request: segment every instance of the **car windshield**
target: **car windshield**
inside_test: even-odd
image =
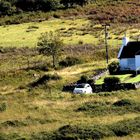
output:
[[[80,84],[75,87],[77,88],[84,88],[86,86],[82,84]]]

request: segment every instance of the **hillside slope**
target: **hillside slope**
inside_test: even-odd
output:
[[[113,23],[139,23],[140,21],[140,4],[139,0],[124,0],[122,1],[110,1],[106,3],[106,2],[98,2],[93,4],[89,4],[83,7],[78,6],[78,7],[61,10],[54,11],[48,12],[37,12],[31,11],[33,12],[28,12],[20,14],[17,14],[9,17],[9,16],[0,17],[0,25],[9,24],[17,24],[25,22],[38,21],[43,21],[53,17],[60,18],[72,18],[77,17],[75,18],[82,17],[89,17],[87,18],[92,19],[93,22],[98,23],[108,22]]]

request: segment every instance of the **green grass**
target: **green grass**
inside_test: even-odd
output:
[[[58,20],[51,20],[39,23],[27,23],[18,25],[14,25],[2,26],[0,28],[1,33],[0,36],[1,40],[0,42],[0,46],[19,47],[24,47],[26,46],[31,47],[35,47],[39,37],[41,34],[42,33],[51,31],[55,31],[61,29],[61,28],[65,28],[66,30],[72,27],[80,28],[84,23],[85,25],[89,22],[87,20],[81,19],[81,20],[79,19],[74,21],[68,20],[62,20],[56,19]],[[35,29],[29,29],[31,30],[27,29],[32,26],[35,26],[39,28]],[[72,38],[68,38],[67,40],[71,39]],[[72,41],[73,43],[73,40]]]
[[[140,82],[140,75],[137,75],[137,76],[126,81],[126,83],[133,83]]]
[[[82,105],[87,102],[110,102],[112,103],[122,99],[127,98],[136,101],[140,99],[139,91],[119,92],[110,93],[106,97],[106,93],[89,95],[82,96],[78,95],[74,95],[67,93],[63,93],[59,91],[54,91],[50,94],[46,89],[42,90],[38,88],[29,92],[25,91],[19,92],[13,92],[10,94],[1,95],[0,100],[7,103],[6,111],[2,112],[0,116],[0,127],[1,133],[11,134],[16,133],[20,135],[31,136],[33,133],[36,134],[43,131],[49,133],[53,131],[57,131],[59,128],[69,124],[74,125],[82,125],[86,127],[90,125],[109,125],[113,123],[124,120],[129,119],[133,119],[139,116],[139,113],[131,113],[128,111],[125,112],[121,106],[120,109],[123,110],[123,114],[108,114],[100,115],[100,110],[95,114],[92,117],[90,113],[78,112],[75,110]]]
[[[140,97],[139,90],[133,91],[120,91],[108,93],[101,93],[89,95],[74,95],[70,93],[65,93],[61,91],[63,85],[78,80],[81,75],[92,75],[96,69],[100,69],[105,67],[105,61],[101,61],[99,62],[94,62],[81,64],[66,68],[57,70],[43,71],[29,70],[31,71],[23,70],[19,70],[14,73],[8,71],[8,64],[6,70],[5,68],[5,73],[1,73],[2,78],[4,78],[0,82],[0,100],[1,104],[5,104],[5,109],[0,112],[0,126],[1,136],[7,134],[5,136],[8,140],[15,139],[19,136],[29,138],[33,136],[35,137],[39,137],[45,134],[47,136],[53,132],[57,132],[59,128],[70,124],[71,125],[79,126],[81,125],[87,128],[87,126],[94,125],[110,126],[119,122],[120,121],[124,121],[128,119],[132,120],[140,116],[137,105],[138,105]],[[28,84],[36,80],[33,76],[34,73],[45,74],[54,74],[56,73],[63,78],[55,81],[51,80],[47,83],[33,88],[32,87],[28,88]],[[101,111],[103,106],[99,104],[99,108],[92,108],[93,114],[87,111],[87,113],[81,111],[77,111],[78,108],[88,103],[96,103],[105,103],[104,110],[105,112]],[[128,99],[136,103],[136,106],[130,106],[131,108],[127,111],[127,107],[112,107],[113,103],[115,103],[123,99]],[[124,76],[123,74],[122,79],[130,76]],[[19,59],[19,63],[23,61],[22,59]],[[23,86],[23,88],[19,88],[19,86]],[[134,138],[138,135],[135,135]],[[3,64],[7,62],[3,62]],[[10,68],[10,62],[9,65]],[[96,114],[93,113],[96,112]],[[136,133],[136,131],[133,132]]]
[[[92,27],[90,20],[85,19],[87,18],[84,18],[80,19],[69,20],[63,19],[56,19],[40,22],[33,22],[16,25],[10,25],[0,26],[0,33],[1,31],[0,38],[0,46],[5,47],[35,47],[37,46],[38,38],[40,37],[41,33],[52,31],[56,31],[60,32],[60,36],[61,36],[65,44],[77,44],[81,42],[85,44],[90,44],[99,45],[104,43],[104,33],[103,28],[99,30],[95,28],[101,28],[101,25],[95,24],[94,23]],[[120,46],[122,41],[121,42],[123,35],[124,37],[124,31],[123,33],[124,28],[128,28],[128,35],[135,36],[139,34],[139,31],[137,26],[133,28],[125,25],[121,25],[121,27],[114,27],[114,25],[110,28],[109,43],[110,47],[116,47]],[[131,34],[129,34],[130,31]]]
[[[104,76],[97,80],[95,84],[99,85],[104,83],[104,78],[107,77],[118,77],[120,80],[122,84],[124,82],[128,80],[126,79],[129,79],[131,75],[132,74],[123,74],[121,75],[108,75]]]

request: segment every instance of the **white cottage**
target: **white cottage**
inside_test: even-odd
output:
[[[129,40],[126,36],[123,40],[123,43],[118,55],[119,63],[120,61],[120,70],[123,71],[128,70],[135,71],[140,70],[140,42],[138,41],[129,42]]]

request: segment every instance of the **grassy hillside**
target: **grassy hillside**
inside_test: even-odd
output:
[[[59,32],[59,33],[63,40],[66,45],[81,44],[92,44],[95,46],[99,45],[104,43],[104,31],[103,27],[99,24],[95,24],[91,22],[91,21],[84,18],[80,19],[75,19],[71,20],[61,19],[57,19],[46,21],[39,23],[32,23],[34,22],[24,24],[16,25],[14,25],[0,26],[0,33],[1,31],[0,38],[0,46],[3,47],[36,47],[37,42],[39,37],[40,37],[41,33],[52,31],[54,31]],[[109,43],[112,48],[117,47],[121,45],[121,41],[123,36],[124,36],[125,31],[127,31],[127,35],[130,36],[131,40],[136,40],[140,33],[138,24],[134,24],[133,26],[127,25],[117,25],[112,24],[109,30]]]
[[[30,91],[26,89],[22,90],[16,89],[11,89],[9,84],[5,87],[1,87],[1,96],[0,94],[1,106],[3,102],[6,106],[6,110],[0,112],[0,123],[1,137],[6,134],[5,138],[9,136],[9,139],[15,139],[19,137],[31,138],[32,140],[33,135],[37,137],[46,137],[39,132],[44,132],[49,135],[56,131],[61,127],[66,125],[77,126],[81,126],[86,127],[100,125],[112,125],[120,121],[125,120],[134,120],[135,118],[140,116],[139,111],[139,101],[140,97],[138,93],[140,91],[130,91],[107,93],[96,94],[90,95],[75,95],[67,93],[64,93],[58,90],[54,89],[50,92],[48,89],[43,86],[36,88],[31,88]],[[133,104],[129,106],[130,110],[126,109],[122,106],[123,107],[113,108],[111,109],[112,104],[123,99],[129,99],[134,102],[138,104],[137,107],[133,107]],[[124,139],[131,138],[136,139],[140,136],[133,130],[127,134],[125,134],[129,136],[122,138]],[[86,107],[87,111],[80,109],[79,108],[86,106],[87,103],[91,105],[91,108]],[[100,108],[92,108],[92,104],[96,104],[99,103]],[[101,104],[103,104],[105,113],[104,111],[103,113]],[[113,136],[115,140],[115,135],[111,135],[108,137]],[[59,82],[55,82],[56,85]],[[20,83],[24,84],[21,81]],[[79,109],[80,111],[76,111]]]
[[[0,138],[3,139],[13,140],[18,139],[23,139],[23,138],[28,140],[33,139],[52,139],[56,140],[61,139],[67,139],[70,137],[82,139],[88,138],[89,139],[97,138],[108,139],[116,139],[119,135],[124,139],[129,139],[127,138],[135,139],[139,138],[139,133],[140,101],[139,90],[126,91],[122,91],[107,93],[95,93],[91,95],[74,95],[70,93],[62,92],[62,86],[68,83],[74,82],[79,79],[81,75],[85,75],[90,76],[94,75],[97,71],[106,67],[106,61],[90,61],[74,66],[56,70],[50,68],[49,71],[43,70],[39,67],[43,61],[43,66],[48,66],[46,63],[50,61],[48,57],[43,57],[39,55],[31,55],[35,53],[27,48],[27,50],[23,48],[23,50],[17,50],[6,52],[1,53],[0,78]],[[35,85],[31,84],[41,78],[44,74],[48,75],[52,75],[57,78],[50,80],[52,79],[47,80],[43,83]],[[30,67],[28,67],[28,58],[30,61]],[[124,128],[127,124],[128,129]],[[30,56],[27,56],[29,52]]]
[[[82,139],[88,138],[89,139],[97,138],[106,139],[116,139],[120,136],[124,139],[129,139],[127,138],[135,139],[139,138],[139,129],[140,105],[139,98],[140,100],[139,90],[123,91],[103,93],[94,93],[91,95],[76,95],[69,93],[62,92],[62,86],[68,83],[74,82],[79,79],[81,75],[85,75],[90,76],[94,75],[97,71],[106,67],[106,61],[94,61],[88,62],[70,67],[65,68],[61,68],[57,70],[49,69],[49,71],[40,69],[42,68],[37,67],[43,63],[44,67],[50,61],[48,57],[43,57],[39,55],[30,55],[32,54],[29,49],[22,51],[17,49],[13,51],[8,52],[4,52],[1,54],[0,77],[0,138],[3,139],[13,140],[18,139],[23,139],[23,138],[28,140],[33,139],[46,139],[44,140],[51,139],[57,140],[60,139],[67,139],[71,137],[74,139],[77,139],[75,137]],[[48,75],[52,75],[59,78],[52,79],[47,80],[43,83],[38,84],[34,85],[32,84],[45,74]],[[30,67],[28,67],[28,58],[30,61]],[[123,128],[127,125],[127,129]],[[29,52],[30,56],[27,56]]]
[[[109,38],[108,36],[110,46],[114,48],[120,46],[122,38],[127,30],[127,34],[132,40],[136,40],[140,34],[139,28],[140,28],[139,22],[140,16],[139,18],[140,13],[139,8],[139,0],[124,0],[126,1],[111,2],[107,3],[101,1],[93,4],[89,4],[83,7],[78,7],[50,12],[43,13],[41,12],[37,12],[25,13],[17,15],[11,16],[0,17],[0,24],[3,26],[0,26],[0,46],[5,47],[36,47],[37,40],[41,33],[46,32],[51,30],[59,32],[62,37],[64,42],[66,45],[75,44],[92,44],[95,46],[103,44],[104,40],[104,32],[102,26],[100,26],[104,23],[108,23],[112,25],[109,30]],[[8,25],[10,24],[17,24],[15,25]],[[24,24],[19,24],[23,22]],[[29,22],[25,23],[24,22]]]
[[[10,16],[0,17],[0,101],[0,140],[19,140],[23,139],[28,140],[68,140],[66,139],[75,140],[96,139],[111,140],[122,139],[126,140],[131,139],[140,139],[140,90],[94,93],[91,95],[75,95],[71,93],[67,93],[62,91],[64,85],[77,81],[81,76],[85,75],[91,77],[107,67],[105,60],[104,34],[103,23],[109,22],[111,25],[108,31],[109,33],[108,39],[109,47],[109,62],[116,60],[119,47],[121,46],[123,36],[126,31],[131,40],[136,40],[140,34],[140,22],[139,0],[127,0],[108,3],[101,2],[87,5],[83,7],[78,7],[44,13],[40,12],[33,12]],[[38,40],[41,34],[50,31],[59,32],[60,36],[65,44],[62,55],[59,59],[59,61],[63,60],[67,57],[78,58],[81,63],[68,67],[61,67],[60,65],[54,70],[51,65],[51,57],[40,55],[36,49]],[[139,81],[140,76],[130,78],[131,75],[127,74],[128,75],[115,75],[118,77],[124,82],[132,82]],[[96,82],[99,84],[103,82],[103,78]],[[44,75],[46,79],[41,79]]]
[[[40,22],[46,20],[47,20],[53,17],[58,18],[71,18],[86,17],[91,20],[95,23],[103,23],[107,22],[112,23],[124,23],[124,24],[128,23],[130,24],[135,23],[139,23],[140,21],[140,19],[139,0],[97,0],[92,3],[94,4],[89,4],[83,7],[77,6],[72,8],[64,9],[48,12],[39,12],[41,11],[35,12],[36,11],[28,12],[24,12],[19,14],[15,14],[12,16],[1,16],[0,19],[0,25],[15,24],[23,23],[28,22],[34,21],[35,22]]]
[[[71,82],[77,80],[79,76],[84,74],[91,75],[97,70],[105,67],[105,62],[99,62],[101,63],[93,62],[95,63],[90,63],[78,65],[60,70],[45,72],[46,71],[30,70],[20,70],[11,72],[6,69],[5,72],[0,74],[1,79],[0,84],[0,137],[3,138],[4,137],[8,139],[15,139],[19,138],[34,139],[34,138],[38,139],[42,137],[46,138],[52,137],[53,133],[58,131],[58,129],[64,126],[69,125],[74,127],[78,127],[82,126],[83,130],[91,126],[99,127],[97,125],[108,127],[111,130],[106,132],[110,134],[106,137],[111,137],[111,139],[115,139],[118,134],[112,134],[115,132],[113,128],[116,127],[113,125],[119,125],[119,121],[135,121],[136,118],[140,116],[139,103],[140,105],[139,98],[140,100],[139,90],[135,91],[123,91],[108,93],[101,93],[90,95],[74,95],[69,93],[65,93],[61,91],[63,84]],[[35,77],[34,78],[34,74],[40,74],[38,75],[49,74],[57,74],[62,78],[59,80],[52,80],[45,83],[41,85],[34,87],[28,87],[28,84],[31,83],[41,76]],[[135,129],[131,130],[131,126],[127,133],[123,135],[123,139],[131,138],[135,139],[139,138],[139,129],[134,125]],[[123,99],[130,100],[130,105],[122,106],[116,106],[112,105]],[[72,134],[66,128],[67,137]],[[97,135],[101,136],[101,138],[105,138],[104,134],[102,133]],[[95,139],[98,132],[95,131]],[[54,139],[58,137],[55,133]],[[57,134],[61,133],[60,130]]]

